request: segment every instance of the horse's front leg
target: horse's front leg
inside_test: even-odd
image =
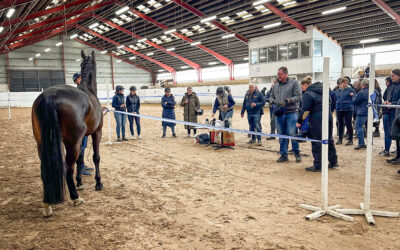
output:
[[[80,143],[76,143],[75,145],[65,145],[66,153],[66,180],[70,195],[71,201],[72,199],[75,206],[82,204],[84,201],[83,199],[79,197],[73,178],[74,170],[74,165],[77,160],[80,150]]]
[[[103,189],[103,185],[101,182],[101,178],[99,168],[100,159],[99,148],[100,143],[102,135],[102,131],[103,130],[99,129],[93,134],[92,133],[93,152],[94,150],[93,157],[93,161],[95,165],[95,176],[96,184],[95,188],[98,192],[99,191]]]

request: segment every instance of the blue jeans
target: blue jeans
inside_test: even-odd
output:
[[[366,124],[368,116],[363,116],[357,115],[356,121],[355,124],[357,136],[359,141],[358,140],[358,145],[361,146],[365,146],[364,135],[364,131],[363,126]]]
[[[83,137],[81,147],[81,152],[80,152],[83,156],[84,154],[84,152],[87,146],[88,136],[84,136],[84,139]]]
[[[259,114],[248,114],[247,117],[250,129],[250,131],[262,132],[261,125],[261,121],[260,123],[261,117],[261,115]],[[262,136],[258,135],[257,136],[258,141],[261,141],[261,137]],[[255,140],[256,135],[252,135],[252,140]]]
[[[120,138],[120,131],[122,131],[122,137],[125,137],[125,131],[126,115],[124,114],[114,112],[114,116],[116,121],[116,127],[117,137]]]
[[[132,136],[134,135],[134,127],[133,129],[134,122],[132,121],[135,121],[137,129],[137,133],[139,136],[141,132],[140,121],[140,117],[133,116],[129,115],[128,118],[130,131]]]
[[[175,134],[175,126],[170,126],[172,134]],[[166,132],[167,126],[162,126],[163,128],[163,133],[165,136]]]
[[[286,113],[280,116],[275,116],[276,125],[277,131],[278,134],[291,136],[295,136],[296,134],[296,125],[298,117],[298,113],[297,112],[294,112],[290,113]],[[288,147],[289,139],[284,139],[280,138],[279,140],[280,146],[280,154],[286,156],[288,155]],[[300,154],[299,143],[295,140],[291,140],[292,146],[293,151],[295,155],[299,155]]]
[[[385,150],[389,152],[391,145],[392,141],[390,135],[391,126],[394,119],[395,114],[394,112],[391,112],[383,114],[383,120],[384,134]]]
[[[222,112],[221,110],[221,116],[222,120],[228,119],[232,119],[234,110],[232,109],[226,112]]]
[[[271,134],[274,134],[275,132],[275,120],[274,109],[272,108],[270,108],[270,122],[271,130]]]

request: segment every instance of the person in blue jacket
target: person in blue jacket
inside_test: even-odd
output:
[[[302,100],[303,104],[297,122],[296,126],[300,128],[302,124],[306,119],[309,116],[308,120],[310,128],[307,132],[306,136],[312,139],[321,140],[322,136],[322,100],[323,86],[321,82],[316,82],[310,85],[309,81],[302,81],[301,84],[302,88],[305,92],[302,96]],[[329,168],[339,167],[338,166],[337,154],[333,139],[332,140],[333,120],[331,110],[329,110],[329,121],[328,144],[328,154]],[[321,172],[321,154],[322,148],[321,143],[317,142],[312,142],[312,152],[314,160],[314,165],[305,169],[306,171],[315,172]]]
[[[130,95],[127,96],[126,101],[127,112],[135,114],[139,114],[140,106],[140,99],[138,95],[136,93],[136,87],[131,85],[130,90]],[[134,129],[133,124],[135,120],[137,131],[137,139],[142,139],[141,134],[140,117],[134,116],[128,116],[129,126],[132,138],[134,138]]]
[[[126,112],[126,107],[124,95],[124,88],[123,86],[117,85],[115,89],[115,94],[113,97],[112,103],[112,107],[117,111]],[[117,142],[126,141],[127,141],[126,137],[125,136],[125,131],[126,115],[121,113],[114,112],[114,116],[116,121]],[[120,136],[121,135],[122,132],[122,141]]]
[[[228,119],[226,120],[232,119],[234,110],[233,109],[235,102],[233,99],[232,95],[231,95],[226,91],[225,91],[224,87],[220,86],[219,86],[216,91],[216,98],[213,106],[212,117],[214,117],[217,110],[220,110],[221,118],[223,120]]]
[[[383,107],[382,110],[383,117],[384,137],[385,146],[383,151],[378,154],[388,157],[390,156],[390,149],[392,141],[390,137],[390,130],[395,114],[395,109],[387,108]],[[390,76],[385,78],[386,84],[386,88],[383,95],[383,100],[386,104],[389,100],[390,102],[392,92],[394,85]]]
[[[259,91],[255,89],[255,86],[252,82],[249,86],[249,89],[244,98],[243,104],[241,112],[241,117],[245,117],[244,116],[245,111],[247,111],[247,117],[250,128],[250,132],[251,131],[261,132],[261,116],[265,102],[264,97]],[[258,145],[260,146],[262,145],[261,140],[261,136],[257,134]],[[249,142],[250,144],[255,143],[255,135],[251,135],[253,136]]]
[[[165,118],[175,120],[176,118],[174,109],[176,104],[174,97],[171,93],[171,89],[169,87],[165,88],[165,95],[162,97],[161,102],[162,108],[163,106],[162,118]],[[176,138],[175,130],[175,126],[176,124],[171,122],[167,122],[163,121],[162,124],[163,129],[163,133],[162,138],[166,138],[166,131],[167,127],[170,127],[172,132],[172,136]]]
[[[347,78],[342,78],[338,89],[334,93],[334,97],[336,104],[335,109],[336,107],[336,115],[338,122],[338,134],[339,138],[335,145],[341,145],[342,143],[344,132],[345,125],[349,135],[346,145],[353,145],[353,132],[352,121],[354,109],[354,105],[353,98],[355,95],[355,91],[348,85],[349,83]]]
[[[354,149],[356,150],[365,149],[366,147],[364,139],[364,130],[363,126],[366,124],[368,116],[368,111],[369,91],[368,87],[369,83],[369,79],[363,79],[360,85],[361,89],[355,97],[354,100],[354,104],[356,107],[356,115],[357,115],[355,124],[357,136],[358,138],[358,144]]]

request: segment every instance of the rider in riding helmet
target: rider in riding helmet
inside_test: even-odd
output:
[[[87,171],[89,170],[93,170],[93,168],[91,168],[87,167],[84,163],[84,153],[87,146],[87,144],[88,136],[84,136],[83,140],[82,138],[81,149],[80,154],[76,162],[78,171],[81,169],[83,175],[91,175],[91,173]],[[75,73],[73,76],[73,82],[79,86],[81,82],[82,78],[80,74],[79,73]]]

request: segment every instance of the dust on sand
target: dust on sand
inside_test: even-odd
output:
[[[235,135],[237,144],[235,150],[224,149],[216,151],[210,147],[195,145],[193,138],[185,138],[186,132],[181,125],[177,127],[178,138],[172,138],[169,130],[166,139],[161,139],[161,122],[141,119],[143,140],[101,146],[101,171],[104,188],[100,193],[94,190],[94,176],[83,178],[85,189],[79,193],[86,203],[75,208],[69,198],[64,204],[53,206],[54,216],[46,219],[42,217],[42,189],[40,175],[40,164],[34,139],[32,134],[29,108],[12,109],[14,119],[8,120],[7,109],[0,109],[0,243],[2,249],[18,248],[47,249],[120,249],[166,248],[231,249],[241,248],[254,249],[300,248],[305,249],[400,249],[400,219],[376,218],[376,227],[368,226],[363,217],[355,217],[353,224],[326,216],[310,223],[303,218],[310,212],[298,207],[302,203],[320,205],[320,174],[304,172],[304,168],[313,165],[309,143],[301,143],[302,152],[309,155],[300,163],[295,163],[293,155],[288,163],[280,164],[276,163],[278,144],[277,140],[269,141],[263,140],[263,147],[249,146],[247,135]],[[350,147],[339,145],[338,150],[340,168],[329,171],[330,205],[340,204],[347,208],[357,208],[363,199],[365,151],[355,151]],[[372,177],[372,208],[393,211],[400,211],[400,177],[396,174],[397,168],[386,163],[384,158],[376,154],[382,150],[382,137],[375,140]],[[157,116],[161,116],[161,107],[157,105],[142,105],[141,113]],[[239,110],[235,110],[234,128],[248,129],[247,119],[239,117]],[[86,164],[93,167],[91,159],[92,150],[87,148],[85,158]],[[211,116],[211,107],[206,107],[200,122]],[[264,131],[269,131],[266,115],[263,119]],[[105,119],[103,142],[107,137],[107,119]],[[112,117],[112,137],[115,141],[114,117]],[[177,118],[182,120],[182,108],[177,109]]]

